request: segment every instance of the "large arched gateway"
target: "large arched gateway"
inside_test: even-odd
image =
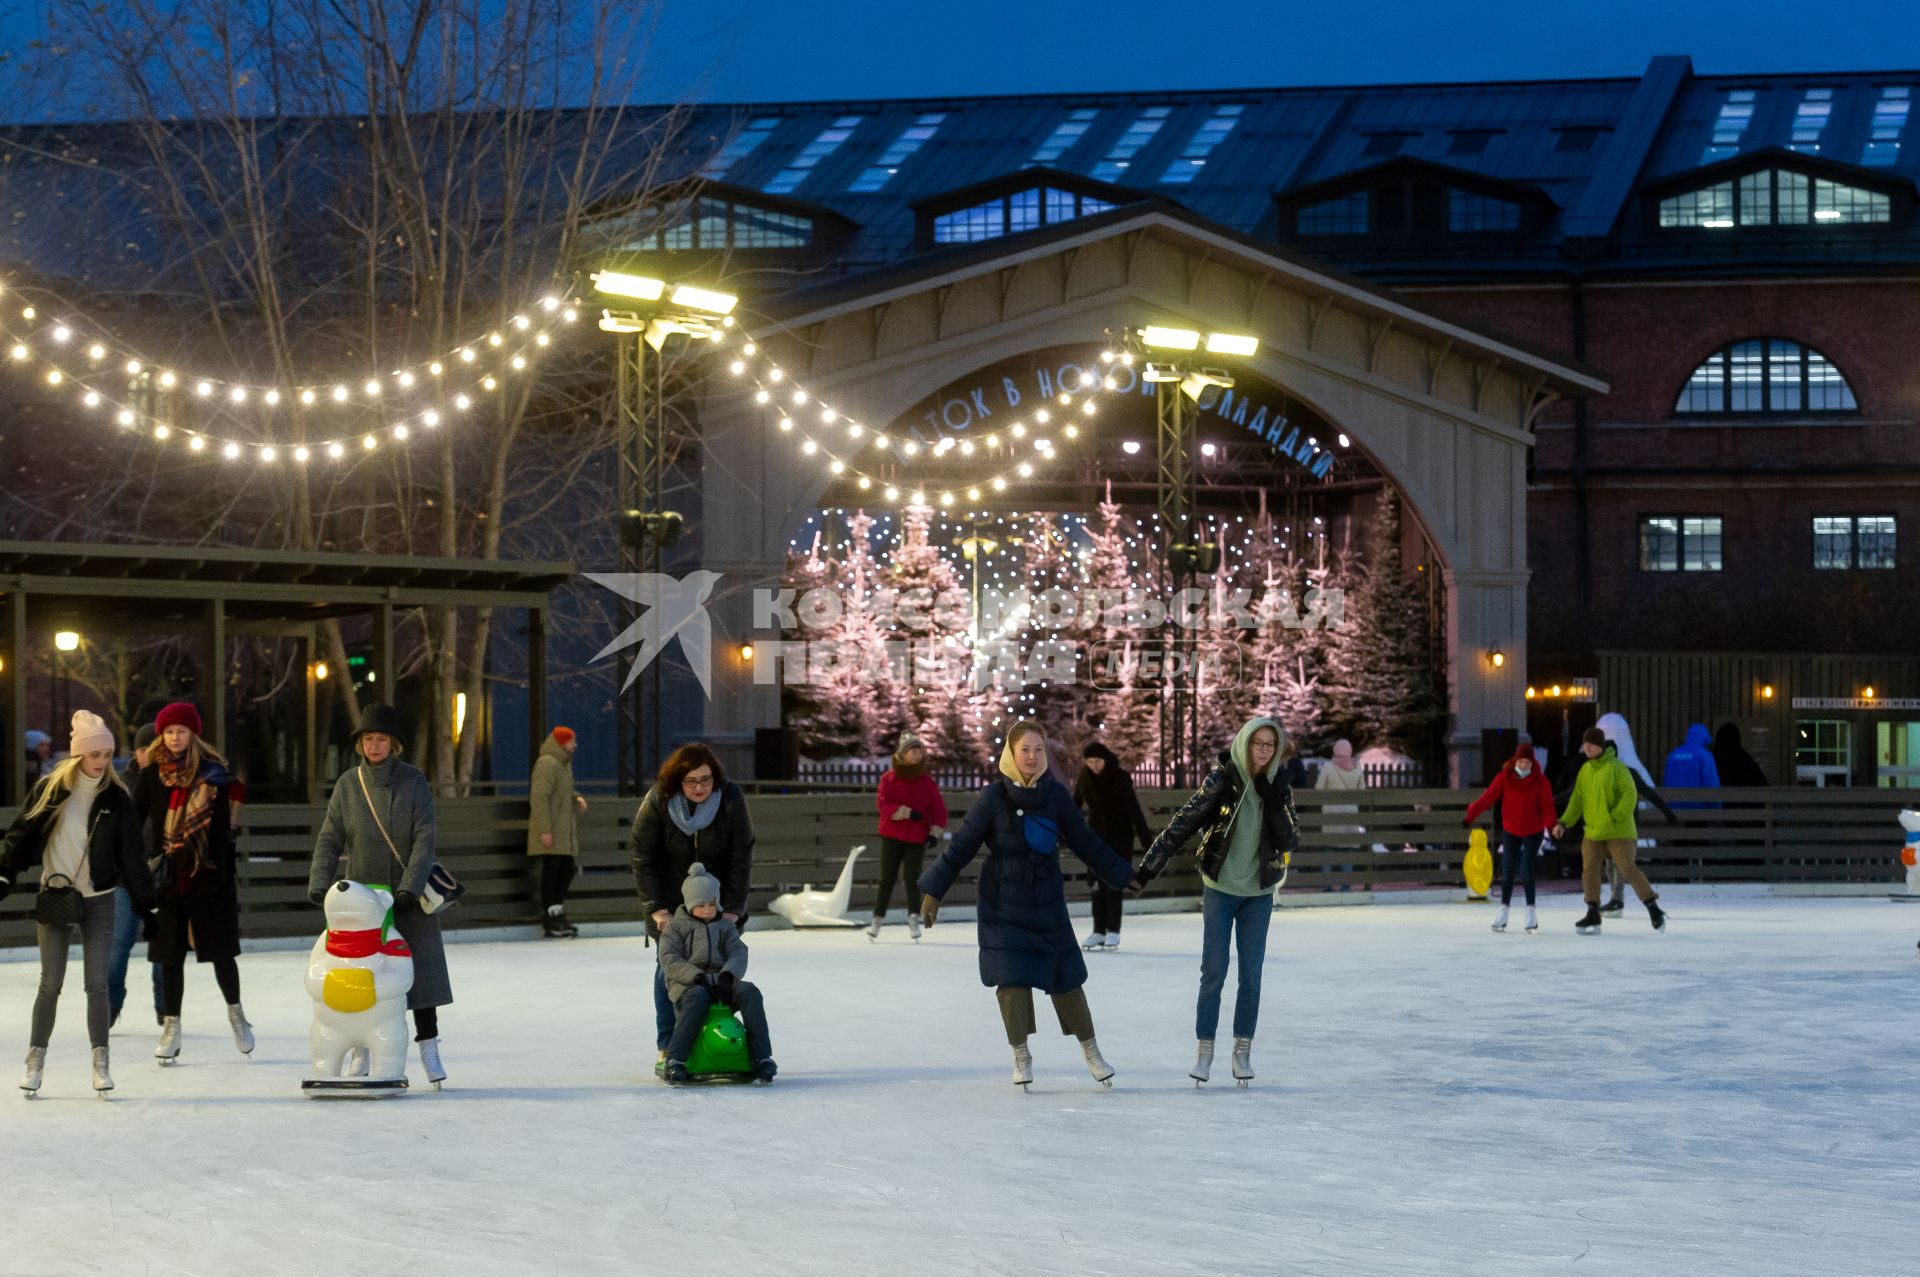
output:
[[[1553,399],[1605,392],[1603,378],[1425,311],[1393,295],[1294,259],[1171,208],[1133,206],[1025,237],[1018,247],[995,244],[919,259],[910,268],[858,276],[788,298],[788,309],[756,336],[792,374],[863,420],[964,436],[1021,387],[995,384],[1003,368],[1035,367],[1035,352],[1097,352],[1106,331],[1145,323],[1257,334],[1259,352],[1240,363],[1240,401],[1223,418],[1309,475],[1324,476],[1345,444],[1365,455],[1396,487],[1434,549],[1443,577],[1449,722],[1445,747],[1455,775],[1478,775],[1483,728],[1520,726],[1526,675],[1526,472],[1533,420]],[[717,398],[705,408],[699,529],[702,566],[723,575],[709,603],[718,639],[772,638],[753,608],[754,591],[779,585],[794,530],[827,498],[834,477],[738,396]],[[736,661],[717,669],[703,725],[681,724],[745,761],[757,730],[780,724],[780,695]],[[1083,478],[1100,470],[1096,446],[1073,459]],[[934,482],[901,460],[902,489]],[[965,387],[958,405],[939,397]]]

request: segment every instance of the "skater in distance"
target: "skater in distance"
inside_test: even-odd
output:
[[[1275,719],[1257,716],[1244,724],[1195,792],[1150,847],[1135,880],[1142,887],[1162,871],[1169,859],[1196,838],[1204,888],[1201,979],[1196,1005],[1196,1060],[1190,1075],[1198,1085],[1208,1082],[1231,944],[1237,940],[1238,984],[1234,1013],[1233,1077],[1242,1084],[1252,1080],[1251,1051],[1257,1025],[1265,951],[1276,891],[1286,880],[1291,855],[1298,845],[1298,823],[1282,760],[1286,742],[1285,731]]]
[[[881,776],[876,795],[882,851],[872,917],[866,929],[869,939],[878,939],[898,879],[907,897],[907,923],[911,939],[920,939],[922,921],[913,906],[912,893],[921,874],[923,854],[948,832],[948,812],[937,784],[928,773],[927,753],[920,738],[909,733],[901,736],[888,771]]]
[[[1114,751],[1100,741],[1091,741],[1083,749],[1083,766],[1074,788],[1074,799],[1085,813],[1091,830],[1131,865],[1136,853],[1136,836],[1140,847],[1148,846],[1154,839],[1131,777]],[[1092,876],[1092,930],[1082,949],[1089,951],[1117,949],[1120,944],[1124,891],[1110,887]]]
[[[575,876],[579,846],[578,818],[587,811],[587,800],[576,790],[572,762],[578,744],[575,732],[567,726],[555,726],[541,747],[530,777],[530,811],[526,851],[535,866],[544,937],[573,939],[579,932],[565,917],[566,890]]]
[[[999,762],[1000,776],[986,786],[942,855],[920,879],[923,921],[932,926],[941,903],[962,872],[983,848],[988,853],[978,878],[977,922],[981,984],[994,989],[1014,1061],[1013,1082],[1024,1087],[1032,1082],[1032,1057],[1028,1042],[1035,1029],[1033,990],[1049,993],[1062,1032],[1077,1039],[1093,1079],[1108,1086],[1115,1072],[1100,1053],[1084,988],[1088,973],[1069,918],[1058,849],[1064,841],[1097,878],[1118,889],[1131,879],[1132,867],[1090,829],[1065,786],[1049,774],[1045,734],[1037,723],[1023,719],[1010,727]]]
[[[152,887],[133,800],[121,776],[111,768],[115,738],[100,717],[82,709],[72,714],[70,754],[39,780],[0,844],[0,899],[4,899],[21,875],[36,864],[42,867],[34,911],[41,968],[21,1089],[30,1097],[39,1091],[71,942],[77,937],[82,948],[93,1088],[103,1099],[114,1086],[109,1070],[108,1032],[110,1021],[108,972],[113,942],[117,888],[126,890],[138,914],[152,909]]]
[[[1530,933],[1537,931],[1535,862],[1546,830],[1555,823],[1556,817],[1552,788],[1538,764],[1531,744],[1523,741],[1483,793],[1467,808],[1462,825],[1469,828],[1490,808],[1498,804],[1501,826],[1502,902],[1491,929],[1499,933],[1506,929],[1516,874],[1522,881],[1526,909],[1525,930]]]
[[[1647,908],[1654,930],[1664,930],[1665,918],[1652,887],[1635,863],[1637,831],[1635,816],[1640,794],[1633,775],[1620,759],[1613,743],[1597,725],[1583,733],[1583,751],[1587,760],[1580,770],[1570,802],[1551,831],[1556,840],[1565,836],[1566,826],[1585,821],[1582,845],[1583,889],[1587,912],[1575,927],[1580,934],[1597,934],[1601,926],[1600,893],[1602,860],[1610,860]]]

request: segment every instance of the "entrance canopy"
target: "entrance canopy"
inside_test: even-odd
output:
[[[574,574],[571,563],[515,562],[166,546],[118,546],[40,542],[0,542],[0,604],[5,614],[3,677],[13,746],[8,749],[7,794],[15,805],[24,797],[25,781],[18,759],[19,734],[29,721],[25,661],[32,632],[67,630],[89,637],[184,632],[197,638],[204,670],[225,672],[228,635],[291,639],[305,645],[307,670],[312,671],[316,627],[325,620],[364,615],[372,621],[371,667],[377,687],[394,688],[393,634],[395,610],[434,606],[522,609],[528,617],[532,750],[537,750],[545,714],[545,631],[549,592]],[[227,715],[227,678],[209,675],[201,708],[212,736],[222,745]],[[313,675],[308,673],[304,766],[310,787],[317,784],[313,713]]]
[[[1276,388],[1363,451],[1397,487],[1445,563],[1452,726],[1449,740],[1457,774],[1477,776],[1482,728],[1521,726],[1526,678],[1526,461],[1537,413],[1555,399],[1604,393],[1601,374],[1446,318],[1389,291],[1369,286],[1168,206],[1135,206],[918,260],[909,267],[856,276],[785,299],[785,313],[754,336],[794,376],[861,421],[895,422],[939,390],[1000,364],[1052,348],[1099,343],[1107,330],[1155,323],[1257,335],[1259,353],[1237,364],[1253,379]],[[723,634],[752,637],[751,590],[777,584],[790,536],[829,490],[831,475],[808,461],[750,405],[727,398],[704,411],[703,562],[725,576],[712,607]],[[754,729],[778,724],[778,692],[739,677],[714,687],[706,736],[743,759]],[[901,463],[903,491],[922,474]]]

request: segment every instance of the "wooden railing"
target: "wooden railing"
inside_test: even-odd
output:
[[[1681,810],[1682,824],[1669,825],[1655,813],[1642,812],[1640,863],[1654,883],[1751,881],[1897,884],[1904,879],[1897,857],[1903,838],[1895,816],[1916,794],[1899,790],[1772,789],[1735,791],[1662,791],[1670,802],[1711,801],[1721,805]],[[1467,835],[1461,820],[1473,792],[1439,789],[1379,789],[1344,793],[1303,792],[1295,796],[1304,836],[1287,890],[1308,892],[1460,885]],[[869,848],[856,867],[853,911],[867,907],[879,862],[872,797],[864,794],[756,795],[749,798],[757,840],[750,900],[756,913],[781,891],[832,885],[853,845]],[[460,905],[445,915],[447,925],[465,928],[534,922],[537,914],[525,845],[526,804],[522,798],[442,799],[438,811],[441,856],[470,889]],[[305,901],[309,859],[320,808],[307,805],[259,805],[246,807],[240,883],[243,934],[257,937],[316,934],[319,914]],[[569,914],[580,921],[637,920],[639,911],[628,857],[633,801],[599,796],[582,822],[581,872],[572,890]],[[30,883],[0,902],[0,947],[33,943]],[[1147,897],[1191,897],[1200,886],[1192,857],[1181,857],[1146,892]],[[1141,796],[1152,826],[1161,827],[1186,795],[1181,791],[1148,789]],[[1578,848],[1550,855],[1547,876],[1578,876]],[[971,904],[974,874],[968,871],[948,901]],[[950,793],[947,798],[957,826],[974,795]],[[1070,855],[1064,858],[1069,874],[1085,874]],[[1087,886],[1077,881],[1072,894],[1084,899]]]

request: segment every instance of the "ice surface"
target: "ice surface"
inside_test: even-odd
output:
[[[1573,935],[1574,901],[1548,898],[1540,935],[1491,934],[1489,906],[1435,905],[1283,911],[1273,927],[1253,1089],[1188,1083],[1200,920],[1191,914],[1129,919],[1119,953],[1091,955],[1090,999],[1117,1089],[1101,1092],[1043,1009],[1032,1094],[1016,1091],[991,995],[977,984],[972,924],[942,922],[916,947],[897,923],[874,945],[861,933],[752,932],[752,977],[765,989],[781,1076],[773,1086],[669,1091],[651,1077],[650,958],[637,939],[455,944],[449,951],[457,1002],[441,1016],[450,1086],[391,1100],[314,1102],[299,1094],[308,1011],[297,951],[243,957],[247,1009],[261,1042],[250,1062],[234,1051],[209,970],[190,968],[181,1065],[155,1066],[142,969],[114,1040],[115,1099],[89,1094],[78,961],[72,963],[40,1100],[0,1091],[0,1273],[466,1273],[901,1274],[1912,1273],[1920,1263],[1913,1125],[1920,907],[1870,900],[1709,896],[1676,889],[1668,934],[1655,936],[1635,904],[1592,939]],[[0,961],[0,1020],[22,1056],[37,964]]]

